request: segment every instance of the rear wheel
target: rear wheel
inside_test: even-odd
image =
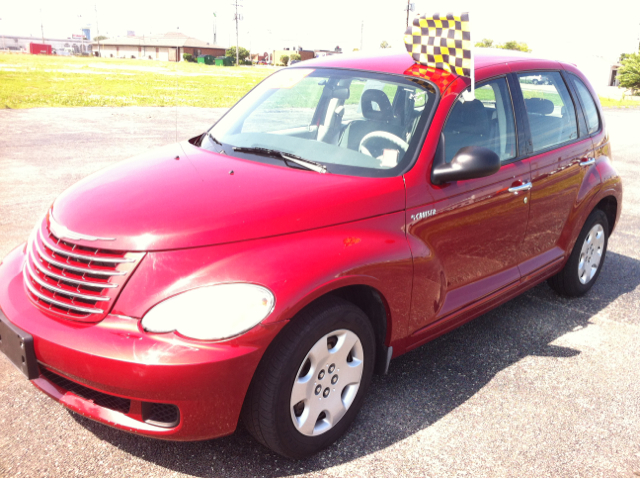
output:
[[[360,309],[345,300],[331,297],[322,300],[301,312],[282,332],[269,348],[255,374],[243,408],[243,420],[250,433],[259,441],[276,452],[292,458],[302,458],[315,453],[331,444],[345,432],[357,414],[372,377],[375,360],[375,338],[369,319]]]
[[[579,296],[585,294],[595,283],[603,267],[607,248],[609,227],[607,217],[603,211],[596,209],[590,214],[581,231],[575,244],[570,257],[562,271],[548,280],[550,285],[558,293],[567,296]]]

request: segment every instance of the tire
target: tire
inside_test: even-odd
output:
[[[356,306],[340,298],[328,296],[300,312],[283,330],[269,347],[256,371],[243,406],[242,419],[249,432],[261,443],[281,455],[296,459],[307,457],[327,447],[343,435],[358,413],[371,380],[375,362],[375,337],[369,318]]]
[[[605,214],[601,209],[596,209],[588,217],[577,239],[571,254],[563,270],[548,280],[550,286],[560,295],[571,297],[578,297],[589,291],[598,278],[604,264],[608,242],[609,225]]]

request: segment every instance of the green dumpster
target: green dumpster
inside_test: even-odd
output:
[[[218,66],[230,66],[231,64],[231,59],[227,57],[223,56],[220,56],[215,58],[215,65]]]
[[[214,63],[214,57],[211,55],[201,55],[197,57],[197,62],[209,65],[213,65]]]

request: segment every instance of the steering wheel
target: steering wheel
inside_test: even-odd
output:
[[[359,152],[365,154],[369,156],[374,157],[374,155],[366,148],[365,144],[371,140],[376,138],[380,138],[386,140],[390,142],[394,145],[400,148],[405,154],[409,147],[408,143],[403,140],[399,137],[395,135],[385,131],[374,131],[364,136],[361,141],[359,147]]]

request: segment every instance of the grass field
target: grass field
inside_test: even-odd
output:
[[[67,57],[6,54],[0,54],[0,108],[66,107],[85,106],[169,106],[230,107],[256,84],[276,69],[268,67],[218,67],[187,62],[174,63],[145,60],[128,60],[87,57]]]
[[[276,69],[269,67],[220,67],[184,62],[174,63],[145,60],[129,60],[87,57],[66,57],[12,54],[0,54],[0,108],[66,107],[83,106],[167,106],[230,107],[256,84]],[[640,107],[640,102],[629,100],[615,100],[600,97],[602,105],[608,107]],[[476,93],[479,99],[490,100],[480,88]],[[360,96],[353,94],[354,99]]]
[[[624,98],[620,99],[616,99],[606,98],[600,97],[600,101],[603,107],[626,108],[640,108],[640,101],[633,100]]]

